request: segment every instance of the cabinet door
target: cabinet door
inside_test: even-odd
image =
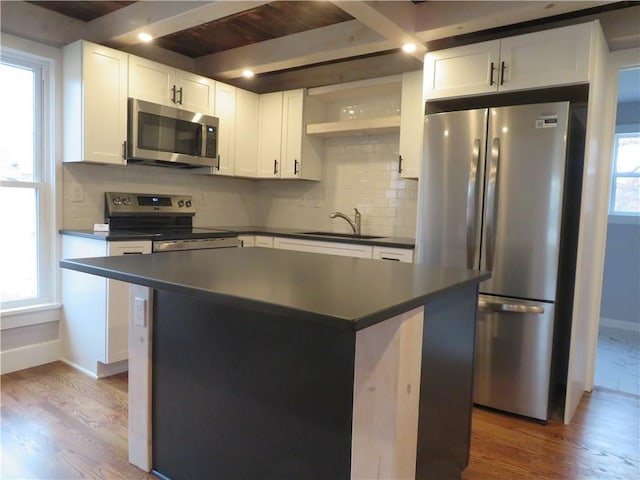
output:
[[[232,86],[217,82],[216,86],[215,101],[215,116],[219,118],[218,145],[218,157],[216,166],[213,170],[213,174],[229,175],[233,175],[234,171],[235,149],[235,120],[236,98],[236,88]]]
[[[258,235],[256,235],[254,241],[256,247],[271,248],[275,247],[274,246],[274,237],[270,236]]]
[[[238,239],[241,243],[241,247],[255,247],[255,236],[253,235],[238,235]]]
[[[418,178],[421,166],[424,124],[424,105],[422,89],[423,83],[423,73],[421,70],[402,74],[401,118],[399,148],[399,173],[402,178]]]
[[[127,137],[127,70],[128,54],[87,42],[80,42],[65,50],[65,76],[64,161],[83,161],[110,164],[124,164],[124,143]]]
[[[590,41],[592,27],[591,23],[554,29],[506,38],[501,41],[499,73],[499,91],[509,91],[567,84],[584,83],[588,82]]]
[[[165,65],[142,58],[134,56],[129,56],[129,96],[135,98],[159,104],[175,107],[175,92],[172,90],[175,85],[175,69]]]
[[[279,178],[281,170],[281,148],[282,126],[282,109],[283,93],[281,92],[261,94],[259,102],[259,121],[258,144],[258,177],[267,178]]]
[[[236,126],[235,143],[235,157],[234,172],[236,176],[254,177],[257,176],[258,144],[258,135],[259,95],[251,92],[240,89],[236,89],[236,113],[235,122]]]
[[[500,41],[496,40],[427,53],[425,57],[424,68],[424,93],[427,99],[464,96],[496,92],[498,85],[497,68],[499,63]]]
[[[289,91],[283,92],[282,134],[282,167],[281,178],[301,178],[302,147],[303,125],[303,102],[304,90],[299,90]]]
[[[178,107],[193,112],[203,113],[209,115],[214,115],[215,109],[215,101],[216,83],[214,80],[181,70],[176,70],[175,75],[176,87],[178,88],[177,99],[179,103]]]
[[[108,279],[107,284],[107,302],[106,343],[106,356],[105,363],[111,363],[128,359],[128,333],[129,311],[129,283]],[[147,241],[140,242],[108,242],[108,256],[151,253],[151,242]]]
[[[127,54],[92,44],[85,47],[83,56],[84,120],[83,130],[84,134],[84,158],[103,163],[124,164],[123,142],[126,138],[127,114]]]

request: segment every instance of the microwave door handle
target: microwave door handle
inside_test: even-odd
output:
[[[204,157],[206,157],[206,150],[207,130],[206,131],[207,126],[203,123],[199,126],[201,126],[201,140],[200,151],[199,156]]]

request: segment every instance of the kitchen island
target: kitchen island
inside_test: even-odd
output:
[[[201,250],[121,257],[63,260],[60,266],[131,283],[129,346],[129,458],[133,464],[164,478],[261,479],[400,479],[459,478],[468,461],[472,402],[473,360],[478,283],[490,277],[484,272],[268,249]]]

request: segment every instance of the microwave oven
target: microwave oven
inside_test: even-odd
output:
[[[128,98],[128,127],[126,153],[128,163],[138,163],[181,168],[199,168],[204,167],[219,168],[218,139],[219,118],[140,100]]]

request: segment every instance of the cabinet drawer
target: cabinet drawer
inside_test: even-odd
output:
[[[373,259],[392,261],[396,261],[408,263],[413,263],[413,249],[404,249],[388,247],[373,246]]]

